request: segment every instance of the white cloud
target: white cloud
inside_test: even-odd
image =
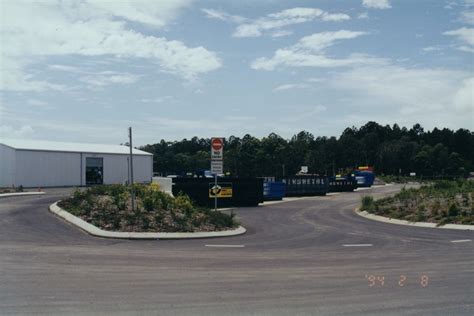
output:
[[[80,2],[65,2],[59,1],[39,2],[8,1],[2,4],[2,23],[0,24],[2,71],[1,89],[41,91],[48,89],[63,89],[61,85],[38,80],[26,72],[27,67],[40,62],[45,58],[52,56],[77,55],[87,56],[113,56],[121,58],[140,58],[152,61],[159,65],[157,70],[171,73],[191,80],[200,74],[215,70],[221,66],[221,62],[214,52],[209,51],[202,46],[189,48],[182,42],[160,37],[145,35],[129,28],[128,21],[143,23],[158,27],[165,25],[188,1],[138,2],[134,1]]]
[[[0,135],[1,137],[10,138],[19,138],[29,136],[33,134],[34,132],[33,128],[29,125],[18,126],[16,127],[9,125],[0,125]]]
[[[48,107],[48,103],[37,99],[28,99],[26,102],[31,105],[33,106],[40,107]]]
[[[222,118],[226,121],[237,122],[245,122],[256,121],[257,119],[258,118],[254,116],[236,115],[227,115],[229,116],[225,116]]]
[[[307,88],[310,86],[307,84],[301,83],[297,83],[295,84],[285,84],[278,86],[272,90],[276,92],[280,91],[283,91],[293,89],[302,89]]]
[[[54,64],[48,66],[49,69],[57,71],[61,71],[73,73],[84,73],[85,71],[77,67],[73,66],[63,65],[58,64]]]
[[[308,119],[312,119],[316,116],[328,110],[327,109],[326,107],[321,105],[315,105],[317,106],[305,107],[298,107],[297,111],[293,111],[293,113],[292,114],[285,117],[280,120],[282,122],[290,123],[294,123],[302,121],[307,121]]]
[[[369,19],[369,15],[368,12],[364,12],[360,13],[357,17],[359,19]]]
[[[141,102],[146,103],[162,103],[166,101],[174,99],[173,98],[173,96],[162,96],[164,97],[150,98],[144,98],[140,100]]]
[[[351,100],[351,104],[363,104],[362,112],[375,114],[382,113],[393,121],[401,123],[419,119],[430,126],[472,126],[472,120],[474,113],[473,85],[474,81],[471,73],[467,72],[442,69],[419,68],[411,69],[395,65],[387,65],[375,67],[371,66],[357,67],[335,75],[327,80],[329,87],[338,91],[344,91],[344,95]]]
[[[237,23],[242,23],[246,21],[247,19],[243,17],[236,15],[231,15],[223,11],[214,9],[207,9],[201,9],[201,11],[205,13],[207,18],[220,20],[223,21]]]
[[[129,73],[123,73],[112,71],[100,71],[100,72],[83,69],[78,67],[56,64],[48,65],[48,69],[81,75],[78,80],[85,83],[90,87],[94,88],[108,86],[106,85],[121,84],[130,84],[134,83],[140,79],[141,75],[136,75]]]
[[[473,25],[474,23],[474,11],[470,11],[472,10],[468,11],[465,11],[461,12],[460,20],[464,23]]]
[[[162,0],[158,1],[140,0],[101,1],[87,0],[83,3],[79,3],[72,8],[68,6],[66,10],[71,10],[67,13],[75,15],[77,11],[84,10],[88,16],[90,14],[89,10],[93,10],[95,11],[94,15],[116,17],[123,18],[129,21],[137,22],[151,25],[157,27],[163,27],[176,17],[180,9],[189,5],[192,1],[188,0]]]
[[[281,37],[288,36],[293,34],[293,32],[285,30],[280,30],[273,32],[271,35],[271,37],[276,38]]]
[[[427,46],[429,47],[425,47],[421,49],[425,52],[430,52],[439,51],[442,49],[438,46]]]
[[[458,49],[458,50],[466,52],[474,53],[474,47],[470,46],[472,47],[464,46],[460,46],[456,48]]]
[[[463,27],[456,30],[449,31],[442,33],[445,35],[457,37],[458,41],[463,42],[469,46],[467,46],[463,45],[459,47],[458,48],[458,49],[463,51],[472,52],[474,49],[474,28],[469,28]]]
[[[302,49],[308,49],[312,51],[319,52],[335,44],[340,40],[349,39],[353,39],[368,33],[362,32],[343,30],[334,32],[325,32],[317,33],[301,38],[299,42],[295,46]]]
[[[454,96],[453,103],[456,109],[466,113],[469,117],[470,112],[471,122],[474,126],[473,120],[474,122],[474,77],[463,80],[462,84]]]
[[[126,73],[107,72],[103,72],[96,75],[83,76],[79,80],[93,87],[101,87],[113,84],[130,84],[134,83],[138,80],[140,76]]]
[[[450,10],[454,9],[454,7],[458,5],[458,3],[454,1],[448,1],[444,7],[444,9]]]
[[[289,35],[286,31],[280,31],[281,28],[291,25],[309,22],[314,20],[329,21],[342,21],[351,19],[349,15],[342,13],[329,13],[317,8],[296,7],[267,15],[256,19],[249,19],[239,16],[229,14],[223,11],[211,9],[204,9],[202,10],[208,18],[216,19],[239,24],[235,30],[232,36],[241,38],[250,37],[259,37],[263,35],[267,32],[273,37]]]
[[[362,4],[363,4],[364,7],[378,9],[387,9],[391,8],[391,6],[389,0],[363,0]]]
[[[327,32],[317,33],[301,38],[295,45],[285,48],[277,50],[272,58],[268,58],[262,57],[255,60],[251,63],[251,68],[258,70],[274,70],[277,66],[310,67],[335,67],[350,66],[360,64],[382,64],[386,62],[384,59],[376,58],[362,54],[352,54],[347,58],[338,59],[332,58],[326,56],[324,50],[329,47],[339,42],[340,40],[353,39],[368,33],[363,32],[359,32],[344,30],[333,32]]]

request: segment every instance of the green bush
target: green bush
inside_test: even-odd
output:
[[[422,222],[426,220],[426,216],[425,214],[426,210],[424,206],[422,205],[420,205],[416,214],[416,221],[418,222]]]
[[[83,190],[77,189],[72,193],[71,197],[60,202],[60,206],[72,213],[97,226],[107,230],[124,231],[165,231],[172,232],[183,231],[220,230],[233,227],[237,224],[232,216],[218,212],[212,212],[208,209],[196,207],[188,196],[181,194],[175,198],[159,190],[157,185],[143,185],[135,184],[133,188],[136,196],[136,209],[131,211],[131,188],[123,185],[108,185],[96,186]]]
[[[448,223],[474,223],[474,181],[470,181],[459,179],[452,181],[445,180],[433,182],[431,185],[424,185],[416,189],[412,188],[408,189],[403,188],[399,193],[391,197],[380,199],[374,202],[372,198],[362,197],[362,209],[384,216],[413,221],[423,221]]]
[[[449,208],[448,212],[448,216],[453,217],[458,216],[459,214],[459,210],[460,212],[459,208],[456,203],[452,203]]]
[[[218,211],[210,211],[209,216],[209,222],[217,228],[220,229],[228,227],[233,227],[234,223],[233,218],[234,218],[234,214],[229,215],[222,213]]]
[[[369,211],[373,211],[375,209],[375,205],[374,200],[372,196],[363,196],[362,199],[362,203],[361,210],[371,212]]]

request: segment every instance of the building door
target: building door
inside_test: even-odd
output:
[[[86,157],[86,185],[103,184],[103,158],[98,158]]]

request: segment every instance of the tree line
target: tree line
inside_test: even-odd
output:
[[[375,122],[369,122],[359,128],[354,127],[346,128],[339,137],[316,136],[306,131],[301,131],[290,139],[285,139],[274,133],[260,139],[248,134],[242,137],[230,136],[224,140],[224,170],[234,176],[274,176],[293,175],[299,171],[302,166],[308,166],[309,173],[314,174],[330,175],[364,165],[373,166],[378,174],[407,176],[412,171],[421,176],[455,176],[466,175],[470,171],[474,171],[474,133],[466,129],[451,130],[446,128],[427,131],[419,124],[415,124],[412,128],[400,127],[396,124],[383,126]],[[194,137],[173,142],[162,140],[158,143],[143,146],[139,148],[154,155],[153,167],[155,172],[163,175],[178,174],[185,174],[209,169],[210,149],[210,139]]]

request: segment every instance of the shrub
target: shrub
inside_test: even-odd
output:
[[[362,203],[361,210],[364,210],[369,212],[374,210],[375,208],[375,204],[374,200],[372,196],[363,196],[362,199]]]
[[[86,190],[75,190],[70,198],[60,202],[60,206],[72,213],[97,226],[109,230],[131,231],[135,230],[144,231],[182,231],[219,230],[236,226],[233,216],[217,212],[211,212],[208,208],[197,208],[190,198],[183,193],[175,198],[159,190],[159,185],[143,185],[135,184],[133,188],[136,194],[136,209],[132,211],[130,205],[130,187],[119,185],[109,185],[95,186]]]
[[[114,205],[120,210],[124,210],[128,208],[128,204],[130,200],[130,193],[125,191],[121,192],[119,191],[115,191],[115,194],[111,196],[113,200]]]
[[[469,205],[469,195],[465,192],[463,192],[462,195],[462,200],[463,206],[468,207]]]
[[[181,211],[182,212],[188,217],[192,216],[192,214],[196,209],[193,204],[191,200],[187,195],[182,195],[181,193],[174,201],[174,208]]]
[[[416,215],[416,221],[421,222],[425,221],[426,220],[426,216],[425,214],[426,210],[424,206],[422,205],[421,204],[418,208]]]
[[[232,227],[234,226],[234,222],[233,217],[234,219],[234,214],[229,215],[222,213],[218,211],[210,211],[209,216],[209,222],[213,225],[218,229],[220,229],[228,227]]]
[[[448,216],[453,217],[458,216],[459,214],[459,210],[460,212],[459,208],[456,203],[452,203],[449,208],[448,212]]]

